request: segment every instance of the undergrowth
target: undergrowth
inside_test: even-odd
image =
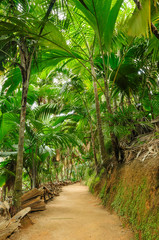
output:
[[[135,231],[137,231],[136,235],[136,239],[149,240],[159,240],[159,208],[156,209],[156,205],[152,208],[149,204],[150,192],[146,179],[142,179],[141,184],[138,186],[133,186],[133,187],[128,185],[124,182],[123,181],[119,183],[115,197],[113,203],[112,201],[112,206],[115,211],[121,216],[126,216],[129,222]],[[142,238],[139,237],[142,236]]]

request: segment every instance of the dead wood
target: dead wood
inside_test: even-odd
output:
[[[4,240],[14,232],[16,231],[21,224],[20,223],[21,219],[29,213],[31,209],[29,206],[28,208],[26,208],[17,213],[17,214],[8,220],[3,220],[0,224],[0,240]]]
[[[138,159],[142,162],[146,160],[147,158],[156,157],[159,153],[159,139],[155,132],[153,132],[153,133],[141,135],[136,138],[131,144],[132,145],[127,146],[126,143],[123,147],[125,156],[125,162],[128,163],[133,160]]]
[[[33,189],[29,191],[22,195],[24,196],[21,197],[22,203],[24,203],[31,199],[36,197],[41,196],[41,190],[40,192],[37,188],[33,188]]]
[[[43,191],[35,188],[31,190],[24,194],[21,199],[22,199],[22,208],[30,207],[31,208],[31,212],[35,211],[39,211],[44,210],[46,209],[45,204],[43,199],[41,199],[43,194]]]

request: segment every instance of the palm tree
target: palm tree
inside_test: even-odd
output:
[[[24,136],[25,124],[26,110],[27,96],[29,84],[32,63],[33,57],[38,46],[38,41],[41,36],[49,16],[55,3],[55,0],[51,0],[48,8],[43,20],[39,25],[40,25],[39,33],[37,37],[33,37],[34,30],[33,29],[35,26],[31,25],[32,29],[30,28],[30,23],[28,19],[28,14],[25,20],[21,17],[21,13],[22,9],[20,9],[20,15],[15,17],[15,10],[18,11],[14,8],[20,6],[22,7],[21,3],[18,5],[13,6],[13,10],[9,16],[2,17],[1,26],[0,30],[3,35],[8,38],[8,43],[14,43],[10,46],[15,46],[15,51],[13,48],[13,54],[17,54],[12,57],[7,53],[6,49],[6,39],[3,41],[1,41],[1,52],[7,56],[11,57],[13,64],[18,66],[21,72],[22,82],[22,96],[20,121],[19,136],[18,152],[17,161],[16,175],[15,186],[14,197],[13,199],[15,207],[18,209],[20,208],[20,200],[22,188],[22,179],[23,157]],[[18,53],[19,51],[20,60],[17,59]],[[5,45],[4,42],[5,41]]]
[[[109,83],[107,68],[105,61],[105,55],[110,52],[111,43],[115,26],[116,20],[121,6],[123,1],[122,0],[114,2],[110,1],[101,1],[99,6],[98,1],[90,0],[86,2],[84,1],[79,1],[74,0],[72,1],[78,9],[82,12],[84,20],[86,20],[88,24],[92,27],[96,36],[91,44],[88,42],[85,36],[85,31],[82,36],[84,40],[88,54],[88,61],[90,62],[91,68],[90,72],[93,78],[94,84],[94,90],[96,102],[96,111],[98,122],[98,132],[100,143],[101,154],[103,162],[106,163],[108,157],[105,150],[104,143],[104,138],[100,114],[97,89],[96,82],[99,84],[99,82],[96,76],[95,66],[93,56],[95,45],[97,42],[101,58],[102,58],[103,67],[103,71],[104,89],[101,85],[99,85],[102,90],[106,99],[107,107],[109,114],[112,114],[112,110],[108,83]],[[112,143],[117,161],[119,157],[119,145],[116,136],[111,132],[110,134],[112,139]],[[110,121],[108,125],[111,125]]]

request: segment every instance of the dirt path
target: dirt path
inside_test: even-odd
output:
[[[42,212],[38,212],[30,215],[32,219],[35,224],[25,229],[23,229],[18,233],[11,237],[11,239],[18,240],[131,240],[133,239],[132,235],[130,231],[121,227],[121,223],[118,217],[109,213],[100,205],[98,200],[88,192],[88,188],[85,186],[83,186],[79,184],[70,185],[63,188],[63,193],[53,201],[47,204],[47,210]]]

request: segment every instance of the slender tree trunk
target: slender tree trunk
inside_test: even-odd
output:
[[[35,188],[36,184],[36,173],[35,164],[35,160],[33,157],[33,163],[32,176],[32,188]]]
[[[66,161],[67,167],[66,166],[67,172],[67,181],[69,178],[69,160],[67,155]]]
[[[6,185],[4,185],[2,189],[2,202],[6,200]]]
[[[148,96],[150,103],[151,112],[152,120],[154,120],[155,116],[154,118],[154,114],[152,102],[152,97],[150,92],[149,91]]]
[[[131,104],[131,100],[129,96],[127,96],[127,101],[129,107]]]
[[[96,79],[96,75],[95,70],[93,64],[93,62],[91,62],[91,69],[93,77],[92,76],[93,82],[94,91],[95,99],[96,111],[97,121],[97,125],[99,141],[101,155],[102,161],[105,164],[107,162],[108,158],[105,147],[104,142],[104,137],[102,127],[102,123],[100,111],[100,108],[98,96],[97,84],[95,80]]]
[[[3,186],[0,190],[0,201],[3,202]]]
[[[22,180],[23,162],[23,156],[24,138],[25,125],[26,109],[26,103],[28,88],[28,84],[26,80],[25,80],[23,84],[22,102],[22,105],[20,119],[19,137],[18,150],[17,161],[16,170],[16,174],[14,190],[14,194],[13,201],[14,205],[17,209],[17,211],[20,209],[21,205],[22,186]]]
[[[21,203],[22,187],[22,181],[23,161],[23,154],[24,140],[25,124],[26,112],[27,96],[29,84],[31,68],[32,59],[36,46],[34,44],[34,48],[30,54],[27,47],[27,43],[24,37],[23,36],[20,40],[20,46],[19,44],[20,52],[21,64],[16,63],[19,67],[21,71],[22,77],[22,102],[20,118],[19,140],[18,145],[17,163],[16,168],[16,175],[14,189],[13,198],[13,202],[15,209],[16,213],[21,207]],[[51,0],[43,21],[43,23],[40,30],[39,37],[40,38],[46,23],[54,5],[56,1],[57,0]]]
[[[36,176],[35,163],[35,158],[34,153],[33,151],[32,158],[32,188],[35,188],[36,182]]]
[[[115,157],[116,161],[119,162],[121,161],[121,156],[120,145],[118,139],[112,130],[111,132],[110,130],[110,135],[111,139],[112,147]],[[106,99],[107,107],[109,114],[113,114],[113,111],[112,110],[110,98],[108,85],[106,77],[104,77],[105,91],[105,95]],[[113,128],[114,124],[110,121],[109,122],[109,127],[112,128]],[[106,72],[105,73],[106,75]]]
[[[61,181],[64,181],[64,162],[63,155],[61,155],[61,165],[62,163],[61,172]]]
[[[63,167],[62,165],[61,172],[61,181],[63,181],[64,180],[63,175]]]
[[[76,170],[76,168],[74,159],[72,159],[72,163],[75,173],[75,179],[78,180],[77,168]]]
[[[121,96],[120,105],[122,109],[123,112],[124,110],[124,96]]]
[[[35,187],[38,188],[39,186],[39,179],[38,176],[39,178],[38,174],[38,170],[37,169],[38,165],[37,167],[38,163],[37,159],[38,151],[38,143],[36,143],[36,149],[34,161],[34,179]]]
[[[72,161],[72,157],[71,155],[70,162],[70,174],[69,178],[71,181],[72,172],[73,168]]]
[[[116,112],[118,107],[117,106],[117,99],[115,97],[113,103],[114,101],[114,112]]]
[[[64,179],[66,179],[67,173],[67,169],[66,156],[64,158]]]
[[[27,96],[29,84],[30,75],[31,67],[31,60],[28,51],[27,47],[26,47],[24,39],[22,41],[20,56],[21,54],[21,63],[20,68],[22,76],[22,98],[21,107],[20,122],[19,135],[18,152],[17,156],[16,173],[15,183],[14,187],[13,202],[15,209],[15,211],[19,211],[21,207],[22,184],[22,180],[23,162],[23,154],[24,140],[25,124],[26,112]]]
[[[96,170],[98,166],[97,154],[96,156],[95,140],[93,130],[92,122],[90,122],[91,136],[91,140],[93,152],[95,164]]]
[[[111,96],[110,96],[108,80],[107,75],[107,68],[105,64],[104,54],[102,44],[100,40],[100,47],[103,61],[104,71],[104,83],[105,89],[104,93],[106,100],[108,112],[109,114],[113,114],[111,103]],[[113,131],[110,132],[110,133],[112,145],[113,151],[115,155],[116,161],[119,161],[120,155],[120,147],[118,139],[115,135]],[[111,128],[113,127],[113,123],[109,121],[109,127]]]
[[[69,178],[69,164],[70,150],[68,146],[67,151],[67,156],[66,160],[67,168],[67,181]]]
[[[56,181],[59,182],[58,173],[56,170]]]
[[[96,170],[98,166],[98,162],[96,152],[95,143],[95,139],[93,131],[93,127],[91,114],[89,112],[89,108],[88,110],[87,104],[83,97],[82,97],[80,93],[79,94],[80,96],[86,108],[86,109],[88,116],[89,122],[91,133],[91,140],[93,152],[95,164]]]

